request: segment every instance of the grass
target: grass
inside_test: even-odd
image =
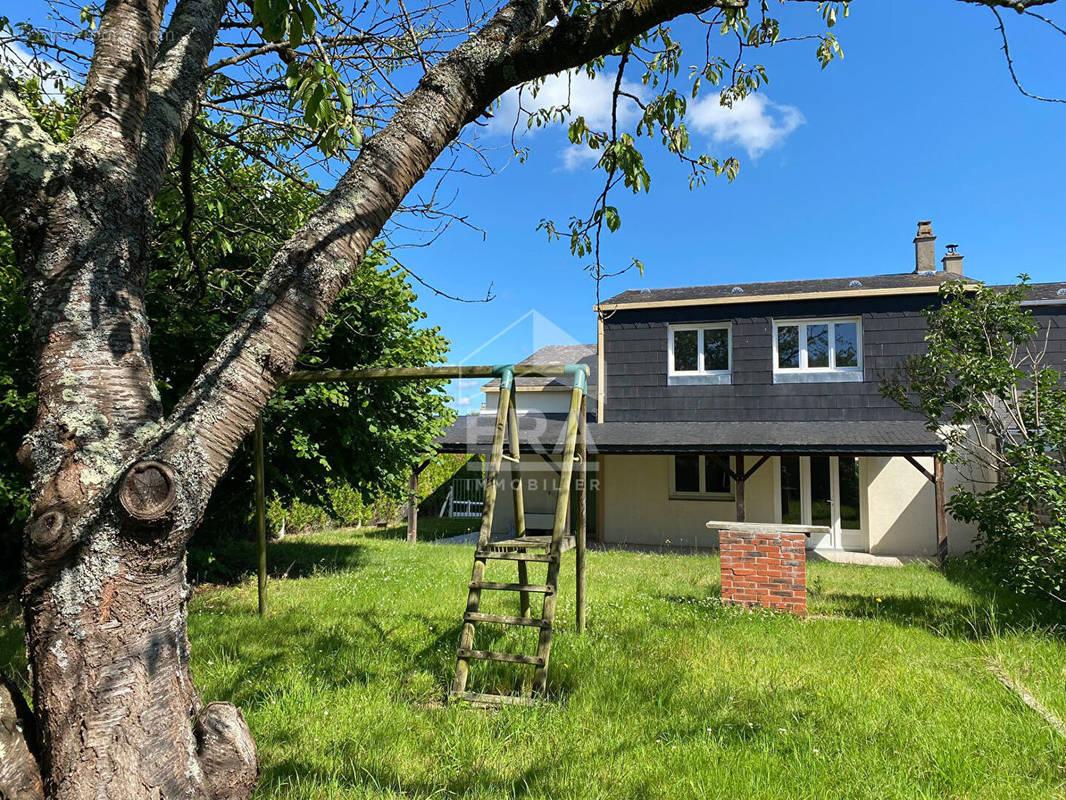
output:
[[[985,669],[992,658],[1055,712],[1066,717],[1066,636],[1059,622],[984,590],[961,568],[945,574],[918,563],[895,569],[813,563],[809,567],[811,619],[725,608],[719,602],[717,557],[593,552],[589,559],[589,631],[575,634],[572,556],[567,555],[549,683],[553,704],[488,712],[442,703],[451,674],[471,555],[470,547],[419,545],[351,533],[326,533],[288,539],[271,547],[271,561],[291,577],[271,582],[269,618],[256,618],[254,582],[198,590],[190,618],[194,673],[206,699],[228,699],[242,706],[259,744],[263,775],[258,797],[271,798],[678,798],[990,798],[1066,798],[1066,742]],[[512,668],[476,669],[472,688],[508,688]],[[17,659],[21,632],[11,629],[0,637],[0,664]],[[517,647],[516,633],[479,638],[480,646]]]

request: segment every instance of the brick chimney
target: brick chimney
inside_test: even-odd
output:
[[[936,271],[935,254],[935,236],[932,231],[931,221],[918,221],[917,236],[913,239],[915,247],[915,272]]]
[[[948,244],[946,247],[946,252],[942,260],[943,268],[944,272],[959,276],[963,276],[963,260],[964,256],[957,251],[958,244]]]

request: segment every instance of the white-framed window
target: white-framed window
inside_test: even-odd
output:
[[[773,326],[773,363],[774,381],[778,383],[818,381],[861,381],[863,377],[862,354],[862,326],[860,317],[788,320],[775,320]]]
[[[674,385],[689,383],[728,383],[731,375],[732,356],[731,324],[719,323],[670,325],[668,329],[668,363],[667,367],[668,383]]]
[[[732,480],[726,465],[732,468],[732,460],[727,456],[712,456],[693,454],[671,456],[670,485],[670,497],[678,499],[732,499]]]

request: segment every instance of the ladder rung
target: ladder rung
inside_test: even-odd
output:
[[[526,664],[536,666],[544,666],[544,659],[537,656],[491,651],[478,650],[459,648],[456,655],[460,659],[470,659],[489,660],[502,662]]]
[[[477,612],[466,612],[464,615],[464,621],[469,622],[482,622],[531,627],[545,628],[549,628],[550,624],[545,620],[537,618],[489,614]]]
[[[516,705],[521,706],[535,706],[541,703],[534,698],[512,695],[503,695],[488,693],[463,692],[451,694],[451,699],[463,701],[482,706]]]
[[[520,463],[520,458],[505,454],[502,457],[503,460],[512,463]]]
[[[550,553],[534,553],[518,552],[496,551],[478,550],[475,554],[475,558],[484,559],[537,562],[548,563],[556,560],[556,556]]]
[[[524,584],[500,582],[474,581],[469,584],[469,589],[482,589],[508,591],[514,591],[550,594],[555,591],[551,586],[538,584]]]

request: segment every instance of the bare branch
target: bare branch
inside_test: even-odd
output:
[[[1025,89],[1021,83],[1016,72],[1011,54],[1007,35],[1003,21],[999,11],[994,7],[990,7],[991,12],[995,17],[997,21],[997,29],[1001,36],[1003,45],[1002,48],[1011,78],[1018,90],[1025,96],[1038,101],[1053,103],[1066,103],[1066,99],[1045,97],[1034,94]]]
[[[553,14],[546,0],[511,0],[480,30],[430,69],[381,131],[366,142],[356,160],[305,226],[280,249],[239,324],[222,343],[165,425],[166,434],[154,450],[162,461],[182,464],[183,470],[201,476],[196,503],[203,503],[279,382],[293,369],[301,350],[405,196],[464,127],[510,86],[587,62],[644,30],[681,14],[702,10],[707,0],[623,0],[587,18],[570,17],[554,26],[547,25]]]

